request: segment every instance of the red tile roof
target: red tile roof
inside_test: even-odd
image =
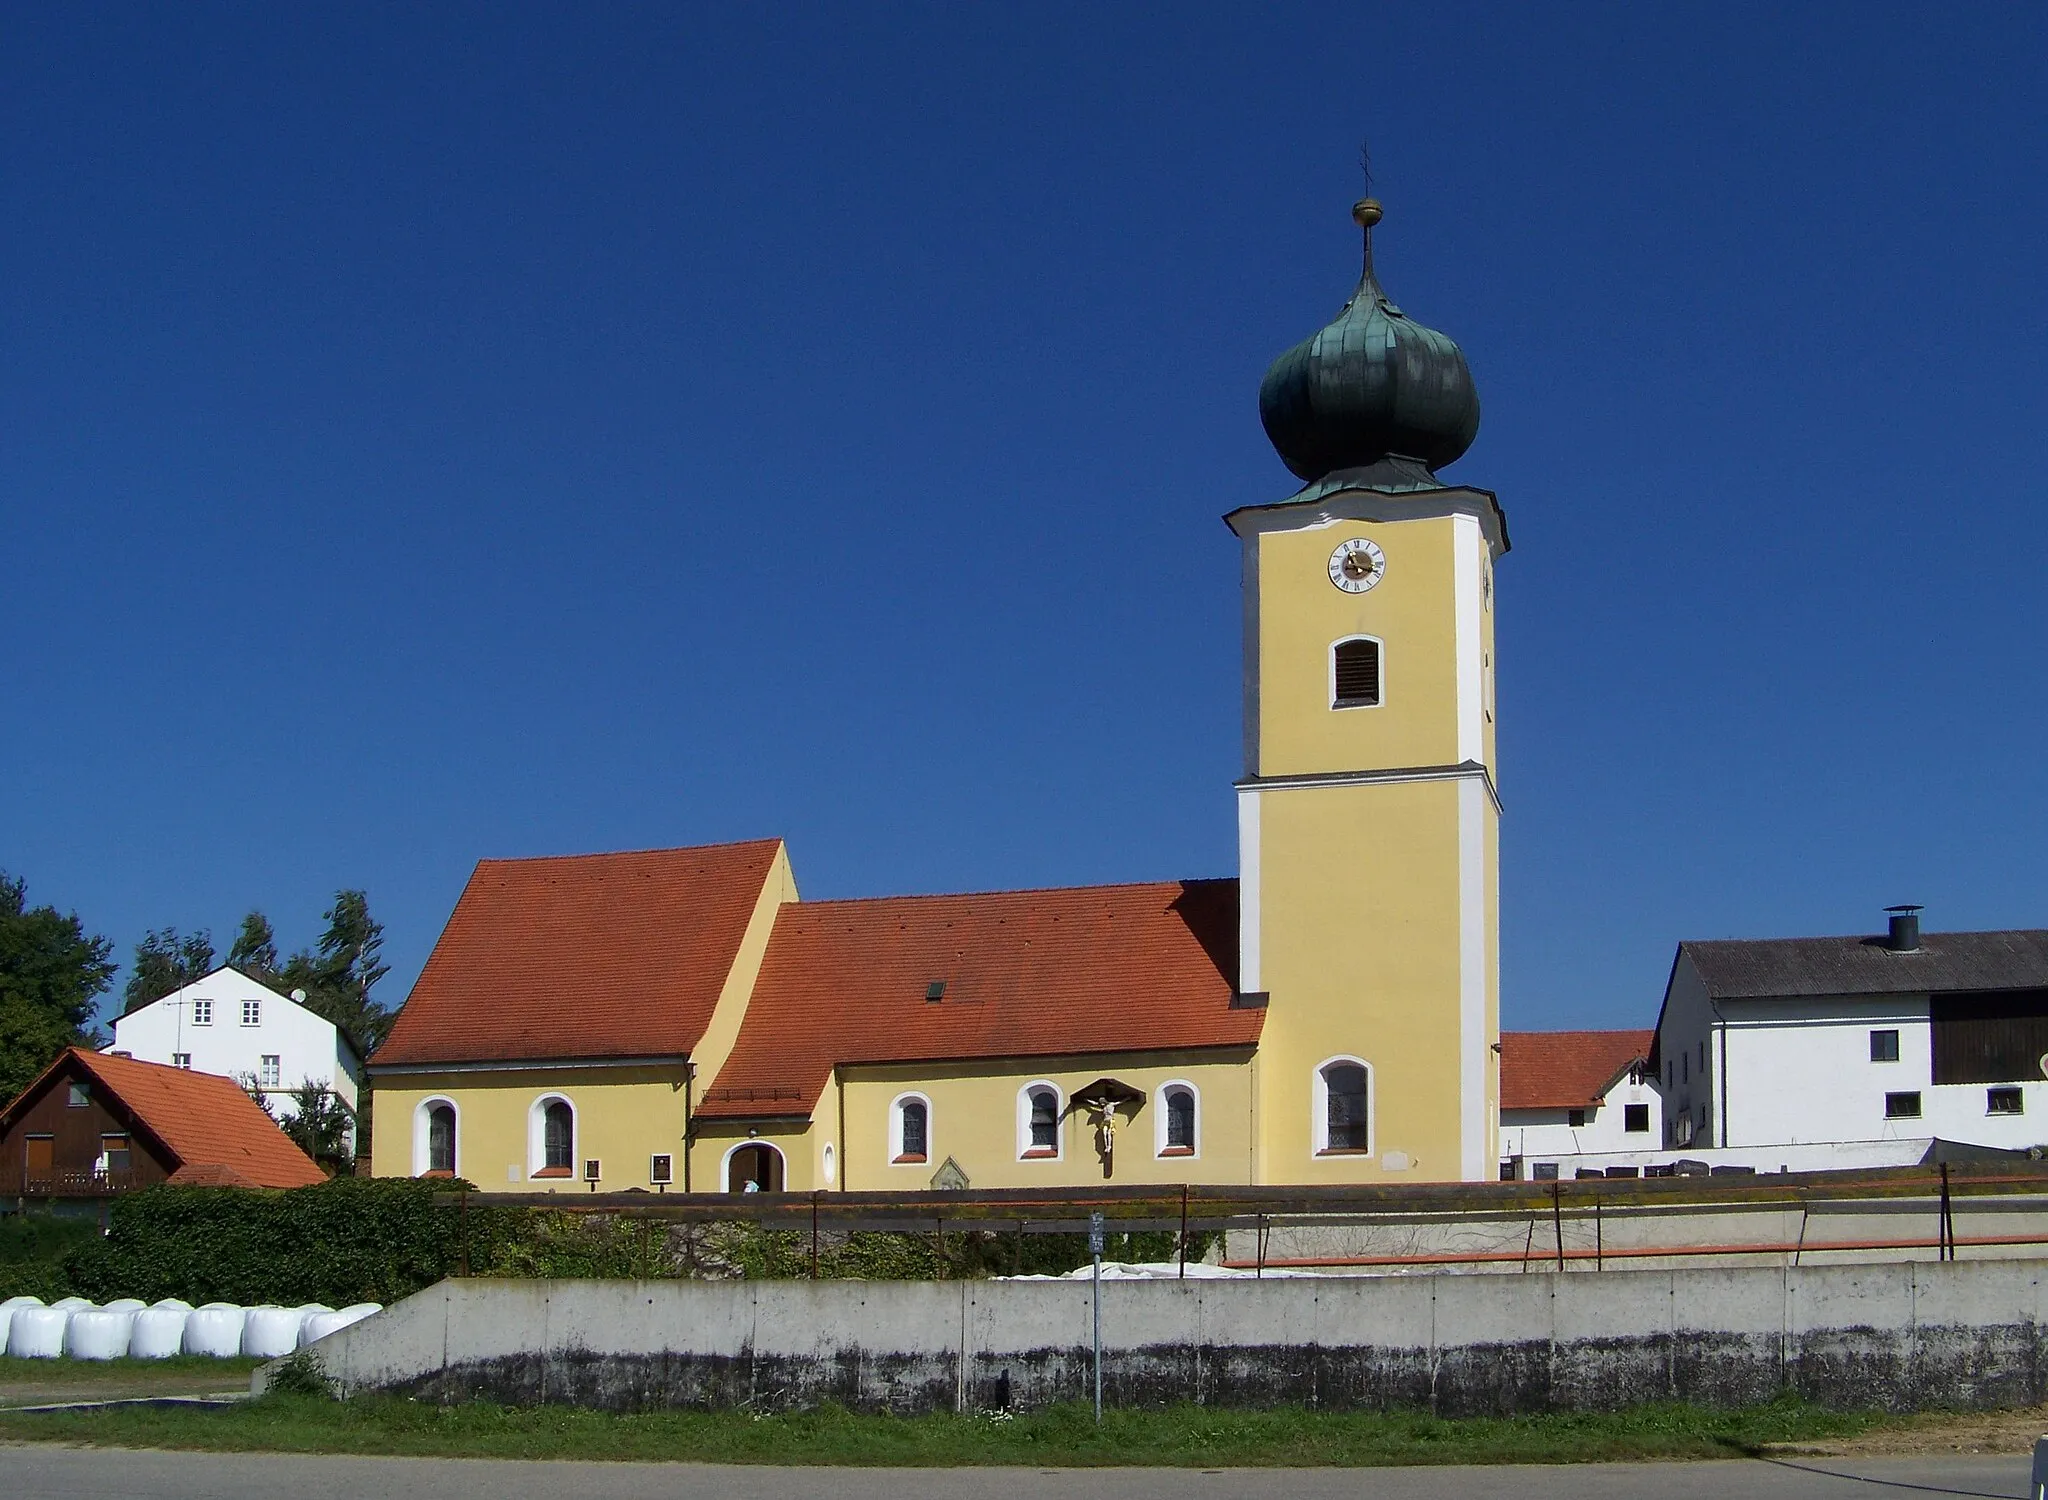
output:
[[[697,1108],[706,1118],[808,1114],[838,1063],[945,1060],[1252,1045],[1259,1036],[1263,1011],[1231,1008],[1237,959],[1237,882],[1204,881],[805,903],[782,907],[734,1050]],[[936,1004],[927,1000],[928,987],[942,980],[946,988]]]
[[[698,1046],[781,844],[772,840],[641,852],[479,862],[373,1065],[685,1055]]]
[[[199,1169],[228,1172],[244,1180],[242,1185],[273,1188],[299,1187],[324,1182],[327,1176],[232,1078],[73,1048],[68,1054],[177,1158],[174,1173],[189,1173]]]
[[[1505,1109],[1575,1108],[1598,1102],[1630,1063],[1648,1056],[1654,1033],[1648,1030],[1613,1031],[1501,1032],[1500,1107]]]

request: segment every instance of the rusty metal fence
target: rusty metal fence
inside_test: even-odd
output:
[[[1222,1236],[1222,1266],[1257,1276],[1265,1273],[1568,1270],[1650,1265],[1673,1257],[1741,1264],[2033,1254],[2048,1244],[2048,1163],[1959,1164],[1831,1173],[1316,1188],[1197,1185],[1040,1190],[1006,1189],[900,1194],[830,1191],[807,1193],[446,1193],[436,1200],[466,1208],[471,1201],[686,1224],[738,1223],[809,1236],[813,1276],[821,1236],[862,1230],[934,1235],[942,1252],[948,1231],[1085,1234],[1091,1214],[1102,1213],[1113,1231],[1174,1231],[1182,1275],[1195,1237]]]

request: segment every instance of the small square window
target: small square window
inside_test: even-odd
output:
[[[1916,1091],[1886,1092],[1884,1113],[1886,1119],[1919,1119],[1922,1113],[1920,1092]]]
[[[1987,1113],[1993,1115],[2020,1115],[2024,1113],[2023,1092],[2018,1086],[1992,1087],[1987,1090]]]
[[[1584,1108],[1574,1108],[1567,1111],[1567,1123],[1569,1128],[1583,1128],[1586,1123],[1586,1112]]]
[[[261,1024],[261,1001],[257,999],[245,999],[241,1005],[241,1024],[245,1026],[256,1026]]]
[[[90,1105],[90,1094],[87,1084],[73,1082],[68,1087],[67,1108],[84,1108]]]
[[[195,998],[192,1002],[192,1021],[195,1026],[211,1026],[213,1018],[213,1000],[206,998]]]
[[[191,1054],[183,1052],[174,1052],[172,1056],[172,1065],[177,1068],[187,1070],[191,1069]]]
[[[259,1086],[267,1088],[275,1088],[280,1085],[281,1075],[281,1055],[266,1054],[261,1057],[259,1076]]]
[[[1630,1133],[1646,1133],[1650,1130],[1649,1117],[1649,1106],[1645,1104],[1629,1104],[1624,1106],[1624,1131]]]
[[[1893,1063],[1899,1061],[1899,1033],[1897,1029],[1872,1030],[1869,1035],[1870,1060],[1875,1063]]]

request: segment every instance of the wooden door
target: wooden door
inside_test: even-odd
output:
[[[32,1135],[25,1138],[25,1183],[48,1182],[54,1175],[54,1137],[50,1135]]]

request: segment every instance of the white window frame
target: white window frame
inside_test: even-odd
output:
[[[190,1070],[192,1065],[191,1053],[185,1052],[173,1052],[172,1057],[172,1066],[184,1070]]]
[[[1054,1080],[1038,1079],[1025,1084],[1018,1090],[1016,1111],[1017,1127],[1017,1160],[1022,1161],[1063,1161],[1066,1133],[1066,1097],[1063,1089]],[[1031,1096],[1040,1089],[1051,1090],[1055,1101],[1055,1144],[1050,1153],[1033,1146],[1031,1131]]]
[[[821,1159],[822,1180],[827,1187],[835,1186],[837,1181],[837,1158],[834,1143],[827,1142],[822,1146]]]
[[[1387,649],[1383,639],[1374,635],[1359,633],[1337,638],[1330,643],[1327,653],[1327,688],[1326,701],[1332,711],[1340,712],[1372,710],[1385,707],[1388,699],[1387,680]],[[1378,701],[1371,704],[1351,704],[1339,705],[1337,701],[1336,662],[1337,649],[1342,645],[1357,641],[1373,642],[1377,649],[1377,671]]]
[[[246,998],[241,1001],[241,1025],[245,1027],[261,1027],[262,1003],[259,998]]]
[[[1159,1084],[1154,1091],[1154,1110],[1155,1157],[1177,1161],[1195,1160],[1201,1157],[1202,1127],[1202,1105],[1200,1089],[1191,1081],[1174,1077]],[[1193,1104],[1193,1140],[1191,1149],[1174,1148],[1169,1157],[1168,1136],[1168,1095],[1175,1089],[1185,1089],[1191,1096]]]
[[[935,1112],[929,1097],[920,1091],[906,1091],[892,1100],[889,1113],[889,1133],[887,1161],[892,1165],[899,1164],[913,1166],[928,1164],[935,1156],[934,1139]],[[925,1114],[925,1149],[923,1157],[913,1162],[903,1162],[904,1150],[903,1110],[905,1105],[913,1102],[922,1104]]]
[[[1320,1158],[1334,1156],[1338,1158],[1370,1157],[1378,1147],[1377,1114],[1378,1093],[1375,1070],[1371,1064],[1361,1057],[1349,1054],[1338,1054],[1327,1057],[1316,1064],[1312,1072],[1310,1149],[1312,1156]],[[1341,1148],[1333,1152],[1329,1143],[1328,1120],[1329,1090],[1325,1070],[1336,1064],[1356,1064],[1365,1070],[1367,1091],[1367,1145],[1363,1148]]]
[[[281,1054],[260,1054],[258,1079],[259,1087],[270,1089],[278,1089],[282,1087],[281,1080],[282,1073]]]
[[[529,1180],[562,1181],[577,1181],[582,1168],[579,1147],[581,1142],[580,1113],[572,1098],[561,1091],[547,1091],[531,1100],[528,1111],[528,1156],[527,1175]],[[548,1105],[556,1102],[566,1105],[570,1111],[571,1126],[568,1170],[566,1176],[552,1175],[544,1179],[540,1175],[546,1167],[546,1113]]]
[[[195,997],[192,1002],[192,1025],[197,1026],[205,1026],[210,1027],[213,1023],[214,1000],[206,997]]]
[[[462,1168],[461,1129],[461,1111],[457,1100],[445,1095],[435,1094],[423,1098],[415,1105],[413,1119],[412,1177],[422,1177],[431,1170],[431,1113],[436,1107],[447,1106],[454,1114],[453,1157],[453,1172],[459,1176]]]

